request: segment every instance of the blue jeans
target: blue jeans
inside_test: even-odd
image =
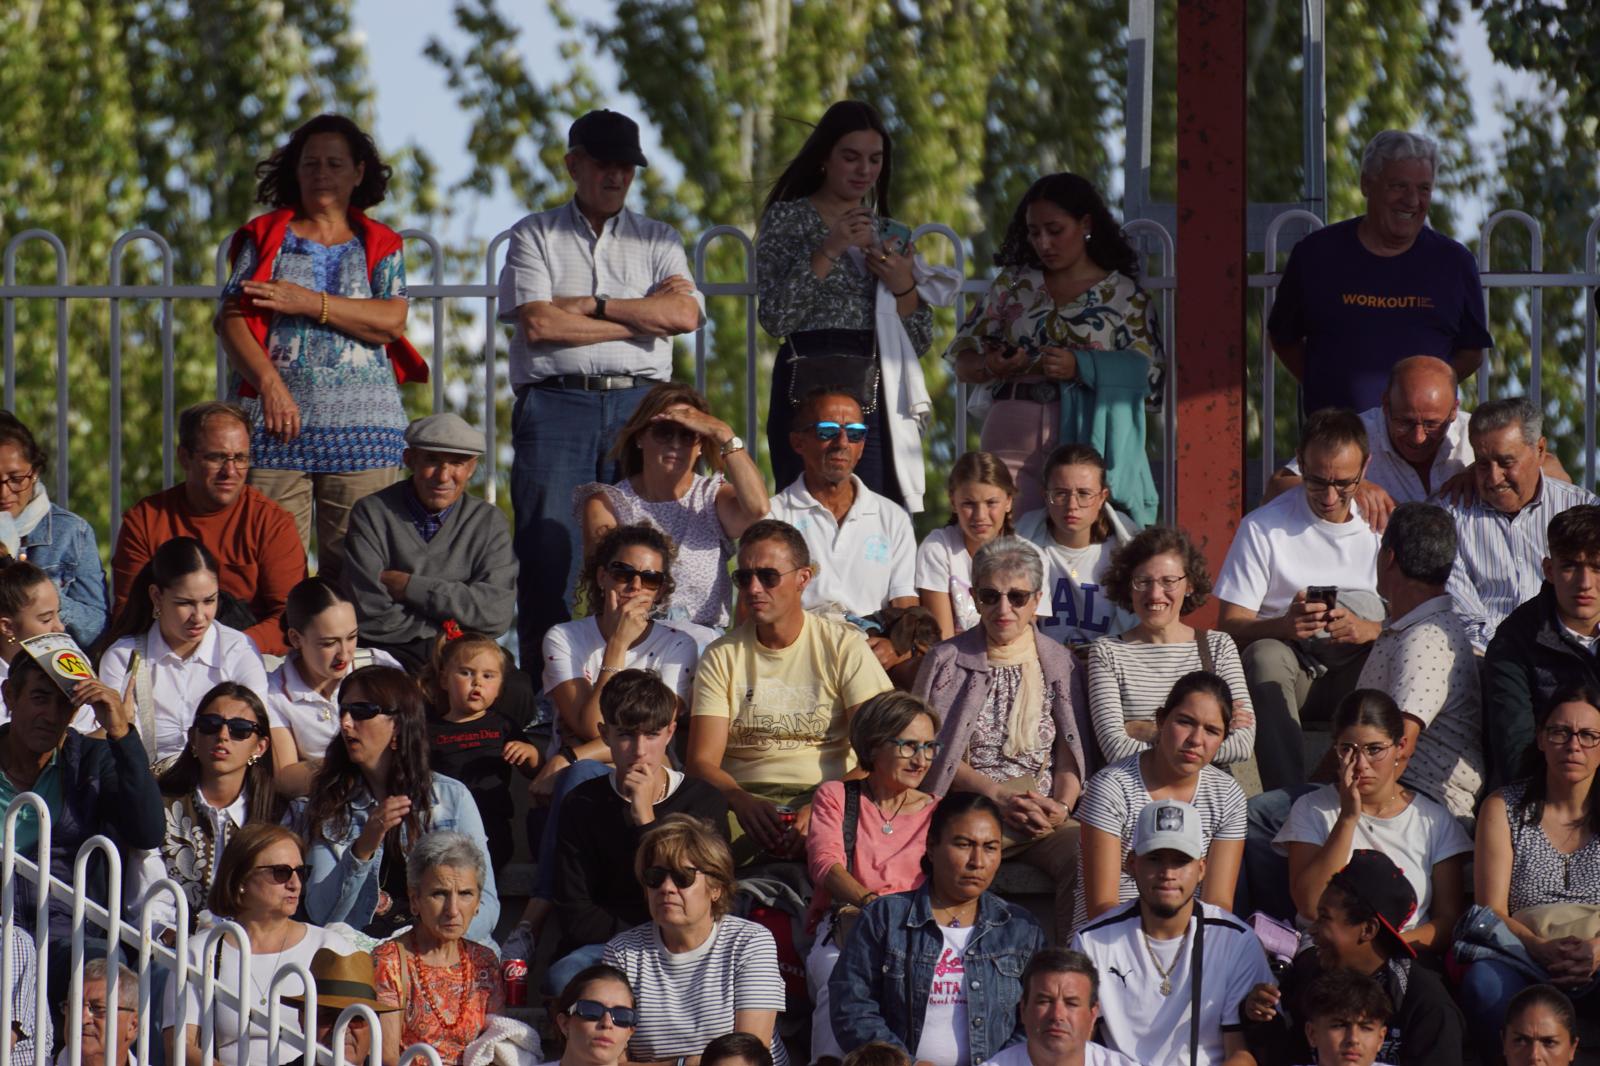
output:
[[[1319,787],[1308,783],[1301,783],[1284,788],[1267,791],[1251,798],[1247,806],[1247,835],[1241,873],[1235,895],[1235,913],[1244,918],[1257,911],[1285,921],[1293,921],[1297,910],[1290,891],[1286,857],[1273,850],[1272,841],[1286,822],[1295,800]]]
[[[600,963],[603,959],[605,944],[592,944],[579,948],[558,960],[552,962],[546,972],[544,980],[544,992],[550,996],[559,996],[569,982],[585,968]]]
[[[542,640],[549,627],[570,619],[570,598],[581,557],[581,531],[574,516],[573,490],[590,481],[614,483],[620,479],[620,465],[607,455],[650,386],[608,391],[533,387],[523,389],[513,408],[514,461],[511,472],[511,490],[515,519],[514,545],[521,567],[518,583],[518,627],[519,661],[526,670],[542,660]]]
[[[550,803],[544,811],[530,811],[528,822],[530,850],[537,852],[537,866],[533,897],[548,900],[554,900],[556,852],[560,812],[566,796],[579,785],[612,772],[612,767],[597,760],[580,759],[556,776]]]
[[[1504,1024],[1511,999],[1520,991],[1537,981],[1523,969],[1492,959],[1474,961],[1467,969],[1461,981],[1458,998],[1473,1041],[1480,1048],[1499,1048]],[[1562,989],[1576,1005],[1579,1018],[1594,1017],[1593,1010],[1600,1005],[1600,981],[1592,980],[1587,985],[1576,989]]]

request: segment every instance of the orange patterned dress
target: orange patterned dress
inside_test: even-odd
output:
[[[460,1063],[464,1048],[484,1030],[488,1015],[501,1012],[505,1000],[498,958],[490,948],[467,940],[460,943],[460,957],[454,965],[434,966],[423,963],[410,948],[393,939],[374,948],[377,998],[383,1006],[402,1009],[401,1049],[418,1042],[434,1045],[445,1064]]]

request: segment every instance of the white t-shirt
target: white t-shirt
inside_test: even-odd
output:
[[[119,694],[127,687],[130,662],[135,649],[148,654],[155,721],[155,738],[140,736],[152,763],[180,754],[188,741],[188,731],[201,698],[221,681],[237,682],[262,695],[268,690],[264,664],[253,642],[239,631],[214,621],[194,652],[186,659],[179,658],[169,647],[155,622],[144,636],[127,636],[115,642],[106,652],[99,665],[99,679]],[[86,734],[100,728],[91,708],[83,707],[72,721],[72,727]],[[137,729],[140,718],[137,695],[131,710]]]
[[[958,525],[949,525],[937,528],[923,540],[916,553],[915,582],[916,589],[947,593],[950,597],[956,632],[962,632],[980,624],[980,619],[972,593],[972,558],[966,549],[963,535]],[[1041,596],[1035,613],[1043,627],[1043,618],[1053,614],[1049,597]]]
[[[1050,615],[1039,620],[1039,632],[1063,644],[1079,644],[1122,633],[1137,623],[1138,617],[1115,606],[1102,590],[1102,582],[1117,544],[1111,539],[1079,549],[1068,548],[1056,541],[1049,528],[1047,510],[1042,509],[1025,514],[1016,524],[1018,535],[1028,540],[1039,549],[1044,561],[1044,591],[1041,604],[1049,603]]]
[[[931,980],[923,1026],[914,1059],[919,1062],[928,1062],[936,1066],[966,1066],[970,1058],[968,1000],[964,969],[964,956],[973,931],[972,926],[958,928],[940,927],[944,942]]]
[[[1140,1066],[1131,1059],[1119,1052],[1089,1041],[1084,1047],[1084,1066]],[[1033,1062],[1026,1042],[1013,1045],[1003,1050],[981,1066],[1033,1066]]]
[[[917,544],[910,517],[903,507],[870,490],[856,475],[850,475],[857,494],[842,523],[806,489],[803,475],[772,499],[770,517],[787,522],[802,534],[817,570],[804,591],[803,606],[809,610],[833,603],[862,618],[878,611],[895,598],[916,596],[914,573]]]
[[[252,951],[250,979],[244,991],[252,1008],[261,1011],[261,1018],[250,1023],[248,1062],[256,1066],[268,1064],[268,1036],[265,1024],[267,997],[274,975],[285,965],[297,963],[308,968],[317,951],[324,947],[349,956],[359,950],[339,929],[308,925],[302,941],[285,951],[272,953]],[[215,1005],[216,1063],[235,1063],[240,1032],[239,1012],[219,999]],[[238,950],[225,942],[220,951],[217,988],[238,991],[240,979]],[[192,976],[186,990],[182,1024],[200,1026],[202,981]],[[286,1032],[300,1033],[300,1013],[287,1003],[280,1007],[280,1023]],[[302,996],[306,992],[303,980],[294,975],[279,984],[279,997]],[[198,970],[202,965],[203,935],[192,935],[189,940],[189,963]],[[164,1017],[170,1021],[178,1016],[174,1001],[176,980],[169,980],[166,988]],[[278,1064],[290,1062],[301,1055],[284,1039],[279,1044]]]
[[[267,676],[266,707],[270,728],[290,729],[303,759],[322,759],[329,744],[339,733],[339,713],[336,689],[333,697],[324,696],[304,681],[297,666],[294,652]],[[395,657],[380,649],[358,649],[357,654],[347,666],[345,675],[365,665],[378,665],[403,669]]]
[[[1189,941],[1171,957],[1170,995],[1161,995],[1162,978],[1153,962],[1139,918],[1140,903],[1136,900],[1078,929],[1071,944],[1095,961],[1101,977],[1099,994],[1104,1038],[1112,1048],[1148,1066],[1176,1066],[1189,1063],[1194,938],[1203,915],[1204,936],[1197,1063],[1210,1066],[1224,1062],[1223,1032],[1240,1028],[1240,1007],[1254,984],[1273,981],[1266,954],[1255,934],[1230,912],[1200,901],[1188,926]]]
[[[1403,928],[1409,930],[1429,921],[1433,865],[1453,856],[1472,853],[1474,845],[1454,815],[1441,804],[1421,793],[1415,793],[1412,802],[1395,814],[1383,819],[1364,814],[1359,818],[1352,849],[1375,850],[1391,858],[1414,889],[1418,903],[1416,912]],[[1271,843],[1276,851],[1287,856],[1289,843],[1325,844],[1338,818],[1340,803],[1336,786],[1325,785],[1295,800],[1288,818]]]
[[[593,684],[602,663],[606,642],[595,618],[589,617],[555,625],[547,632],[543,644],[543,691],[547,693],[568,680],[582,678]],[[651,670],[688,705],[692,698],[694,676],[699,655],[694,639],[664,622],[655,621],[643,641],[628,650],[624,656],[625,667]]]
[[[1219,599],[1257,612],[1262,619],[1284,616],[1297,593],[1311,585],[1335,585],[1343,590],[1365,590],[1375,594],[1376,560],[1380,539],[1362,517],[1352,499],[1350,519],[1343,523],[1329,523],[1312,514],[1305,491],[1297,487],[1244,516],[1217,577],[1213,592]]]

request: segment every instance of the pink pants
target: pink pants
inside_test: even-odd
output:
[[[1060,402],[1044,404],[1026,400],[1003,400],[995,403],[986,416],[980,436],[981,449],[994,454],[1005,463],[1018,487],[1019,494],[1013,509],[1014,519],[1028,512],[1043,507],[1042,467],[1049,454],[1059,443]]]

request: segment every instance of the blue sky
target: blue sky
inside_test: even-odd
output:
[[[428,150],[441,168],[441,186],[447,186],[466,172],[463,150],[468,125],[458,115],[440,69],[420,55],[429,37],[438,36],[455,50],[465,42],[455,31],[447,0],[356,0],[356,18],[373,59],[370,73],[377,92],[379,120],[377,134],[380,146],[388,150],[414,140]],[[1492,104],[1499,86],[1515,97],[1531,92],[1532,80],[1495,63],[1475,12],[1468,4],[1463,16],[1465,24],[1459,42],[1480,122],[1472,140],[1486,154],[1499,137]],[[523,28],[519,42],[527,69],[536,73],[552,71],[563,65],[557,51],[560,35],[543,0],[502,0],[502,11]],[[440,237],[488,239],[527,211],[502,190],[459,216],[451,232]],[[603,86],[612,90],[614,107],[629,111],[632,100],[615,92],[616,69],[605,57],[594,56],[590,63]],[[1461,204],[1463,220],[1475,228],[1488,205]],[[645,153],[653,159],[663,159],[649,129],[643,130]]]

